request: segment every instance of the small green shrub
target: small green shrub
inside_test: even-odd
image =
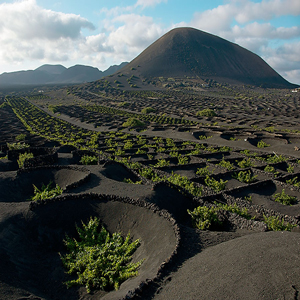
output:
[[[169,166],[170,164],[170,162],[164,159],[159,159],[155,165],[152,166],[155,167],[162,167]]]
[[[84,165],[97,165],[98,161],[98,160],[97,156],[83,155],[80,160],[80,163]]]
[[[23,154],[19,154],[19,157],[17,161],[18,165],[20,169],[23,168],[24,168],[24,164],[26,160],[33,158],[35,156],[31,153],[25,153]]]
[[[285,222],[283,218],[280,220],[278,216],[277,217],[273,216],[268,217],[264,215],[263,214],[264,220],[265,224],[266,223],[268,230],[279,231],[291,231],[292,227],[293,228],[297,226],[290,223],[286,222]]]
[[[221,179],[218,181],[212,177],[209,177],[209,175],[206,175],[205,181],[205,185],[206,185],[211,188],[215,191],[220,191],[225,189],[225,186],[228,181],[224,181]]]
[[[241,168],[246,168],[253,167],[255,166],[253,162],[252,162],[250,158],[249,159],[245,159],[245,158],[241,161],[237,162],[238,166]]]
[[[202,188],[195,185],[193,181],[192,183],[186,176],[182,176],[178,174],[172,172],[172,175],[166,179],[168,180],[168,181],[182,188],[183,188],[193,195],[197,197],[200,197],[202,194]]]
[[[147,153],[146,150],[141,150],[143,149],[139,148],[138,149],[136,152],[136,154],[146,154]]]
[[[231,150],[231,148],[227,146],[222,146],[221,148],[220,146],[219,152],[230,152]]]
[[[244,199],[246,201],[252,202],[252,196],[251,195],[249,196],[245,196]]]
[[[151,167],[147,167],[149,168],[143,168],[139,170],[139,174],[145,178],[150,180],[154,182],[158,182],[163,180],[158,176],[156,172],[155,173]]]
[[[214,172],[210,172],[208,169],[208,166],[201,168],[197,168],[196,174],[200,176],[203,176],[210,175]]]
[[[124,145],[123,149],[126,150],[132,149],[134,145],[130,140],[127,140]]]
[[[121,156],[125,154],[125,153],[126,152],[121,149],[117,149],[119,150],[115,150],[114,155],[117,156]]]
[[[177,156],[178,162],[179,165],[183,165],[188,164],[189,158],[187,156],[183,156],[180,154]]]
[[[249,152],[251,151],[247,149],[240,151],[240,153],[245,155],[248,156],[257,156],[257,153],[253,152]]]
[[[252,175],[251,171],[249,170],[247,171],[241,171],[232,175],[232,177],[240,181],[241,182],[247,183],[251,183],[255,181],[257,177],[257,175]]]
[[[204,109],[200,111],[198,111],[196,115],[199,116],[209,117],[213,117],[216,116],[216,112],[215,114],[214,110],[207,108],[209,109]]]
[[[276,163],[283,162],[287,160],[287,158],[286,158],[281,155],[277,156],[279,155],[273,154],[275,155],[268,155],[266,159],[267,162],[270,163]]]
[[[127,107],[131,104],[130,103],[125,101],[120,103],[117,105],[120,107]]]
[[[7,146],[9,150],[18,150],[25,149],[30,147],[31,146],[27,144],[22,142],[22,143],[20,142],[16,142],[18,143],[7,143]]]
[[[222,225],[222,223],[219,219],[217,214],[218,210],[217,208],[213,207],[210,208],[205,206],[198,206],[200,207],[196,207],[193,211],[187,210],[188,214],[190,215],[192,219],[192,223],[194,227],[199,229],[202,230],[207,230],[214,226],[218,226]]]
[[[62,188],[57,184],[56,185],[54,188],[51,188],[52,184],[51,180],[47,186],[46,186],[43,184],[40,190],[35,185],[33,185],[34,189],[34,196],[32,196],[29,200],[33,201],[50,199],[57,196],[61,195],[63,192]]]
[[[225,161],[224,158],[223,156],[223,158],[220,162],[220,163],[216,165],[226,168],[227,170],[231,170],[235,169],[235,166],[231,163],[229,161]]]
[[[145,125],[146,124],[138,119],[131,117],[133,118],[130,118],[125,122],[121,125],[124,127],[144,127]]]
[[[18,141],[24,141],[26,138],[26,134],[20,134],[18,135],[14,138]]]
[[[146,114],[153,112],[155,112],[155,109],[151,107],[146,107],[142,109],[141,112],[141,113]]]
[[[292,165],[288,164],[287,171],[289,173],[294,173],[294,167]]]
[[[267,165],[264,169],[265,172],[272,173],[276,176],[275,177],[280,173],[278,172],[277,172],[273,166]]]
[[[294,177],[294,178],[287,180],[286,181],[287,184],[289,184],[293,185],[297,187],[300,187],[300,180],[299,182],[297,177]]]
[[[125,178],[124,181],[125,183],[134,184],[142,184],[142,180],[140,181],[134,181],[136,182],[133,181],[129,178]]]
[[[290,196],[287,194],[286,194],[284,189],[283,188],[281,193],[277,193],[273,196],[275,201],[285,205],[292,205],[296,203],[297,203],[297,198],[292,196]]]
[[[251,215],[248,212],[248,208],[240,209],[236,203],[233,205],[224,204],[215,202],[214,204],[215,204],[217,208],[223,210],[238,214],[239,215],[247,219],[251,219]]]
[[[268,144],[265,142],[261,140],[257,143],[257,147],[260,148],[268,147],[271,145],[269,144]]]
[[[98,229],[100,221],[95,217],[94,219],[91,217],[87,225],[82,222],[82,228],[76,227],[79,236],[78,240],[68,237],[64,240],[68,253],[64,255],[60,255],[64,267],[68,270],[67,273],[76,275],[79,278],[65,282],[68,288],[75,285],[84,285],[89,293],[94,289],[100,289],[109,291],[113,289],[118,290],[121,283],[130,278],[138,275],[138,269],[144,260],[134,263],[130,262],[133,254],[140,245],[139,239],[131,243],[129,232],[124,240],[120,233],[113,233],[111,236],[108,231],[102,226],[100,232]]]

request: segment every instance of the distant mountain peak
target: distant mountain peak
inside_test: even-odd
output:
[[[37,71],[42,71],[46,72],[50,74],[60,74],[66,70],[67,68],[61,65],[55,65],[45,64],[41,66],[34,70]]]

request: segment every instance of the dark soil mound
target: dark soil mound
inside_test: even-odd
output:
[[[120,70],[121,73],[128,72],[134,74],[139,74],[146,78],[151,77],[183,77],[187,76],[214,79],[218,81],[231,82],[256,85],[262,85],[267,87],[290,88],[294,86],[285,80],[264,61],[257,55],[237,45],[226,40],[208,33],[191,28],[176,28],[167,33],[151,45],[125,67]]]
[[[163,216],[145,203],[127,199],[102,195],[81,194],[76,196],[72,195],[57,198],[57,201],[50,202],[39,205],[34,204],[31,211],[26,211],[5,219],[0,219],[0,268],[7,271],[0,274],[1,299],[20,299],[26,295],[30,299],[36,299],[40,297],[44,299],[119,299],[125,297],[128,292],[133,291],[144,281],[154,279],[158,274],[162,264],[170,259],[177,247],[178,241],[178,231],[167,213]],[[91,216],[98,216],[109,232],[122,232],[125,236],[129,231],[133,240],[140,239],[141,244],[134,255],[133,261],[145,260],[139,270],[139,275],[124,282],[118,291],[108,292],[99,291],[89,296],[83,288],[74,287],[69,289],[62,283],[69,279],[60,261],[59,252],[65,252],[63,241],[65,234],[74,237],[76,233],[75,224],[81,226],[81,221],[87,222]]]
[[[299,233],[281,232],[268,232],[248,235],[226,242],[220,244],[205,250],[189,260],[173,277],[171,282],[165,288],[155,299],[265,299],[296,299],[298,294],[297,290],[299,286],[300,282],[299,278],[300,274],[299,247]]]

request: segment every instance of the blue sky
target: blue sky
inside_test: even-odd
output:
[[[43,64],[61,64],[67,67],[77,64],[91,65],[104,71],[111,65],[131,60],[158,38],[173,28],[185,26],[193,27],[219,36],[246,48],[259,55],[282,76],[291,82],[300,84],[300,0],[213,0],[207,1],[183,0],[135,0],[119,1],[87,0],[83,1],[65,0],[16,0],[0,1],[0,73],[21,70],[34,69]]]

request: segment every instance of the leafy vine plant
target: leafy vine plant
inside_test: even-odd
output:
[[[122,282],[130,278],[138,275],[138,269],[144,260],[141,260],[135,263],[131,262],[133,254],[140,245],[139,239],[132,242],[129,233],[124,239],[120,233],[114,233],[111,235],[103,226],[99,229],[100,220],[97,217],[93,218],[91,217],[87,224],[82,223],[82,228],[76,226],[79,240],[66,236],[64,243],[67,249],[67,254],[60,254],[61,259],[64,266],[67,270],[67,274],[78,276],[76,279],[72,279],[66,282],[67,287],[71,287],[75,285],[84,285],[89,293],[94,289],[101,289],[107,291],[114,290],[118,290]]]

